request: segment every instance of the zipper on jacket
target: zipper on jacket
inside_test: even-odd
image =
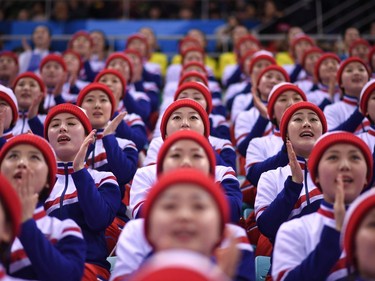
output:
[[[68,163],[64,163],[64,167],[65,181],[65,186],[60,198],[60,218],[63,218],[63,209],[63,205],[65,194],[67,190],[68,186],[69,173],[68,172]]]
[[[307,176],[308,175],[307,164],[305,160],[304,174],[305,190],[306,197],[306,201],[308,205],[310,204],[309,191],[308,189]]]

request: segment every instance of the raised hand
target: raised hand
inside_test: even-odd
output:
[[[21,202],[22,208],[22,222],[24,222],[32,218],[38,201],[38,193],[35,192],[35,187],[31,185],[32,179],[36,175],[28,168],[27,167],[24,175],[21,180],[16,182],[18,183],[14,186],[19,196]]]
[[[336,223],[336,230],[341,231],[346,211],[345,208],[345,204],[344,185],[341,173],[339,174],[336,180],[337,182],[335,193],[334,212],[335,219]]]
[[[95,142],[95,137],[96,131],[94,128],[85,139],[82,144],[74,160],[73,161],[73,167],[74,171],[78,171],[84,168],[84,163],[85,159],[89,144]]]
[[[114,134],[117,128],[120,123],[124,118],[126,116],[127,112],[121,112],[111,121],[109,123],[106,127],[103,132],[103,136],[106,136],[110,134]]]
[[[328,88],[328,92],[330,96],[332,102],[334,99],[335,92],[336,86],[336,75],[330,75],[329,80]]]
[[[291,143],[288,139],[286,142],[286,144],[287,150],[290,168],[291,168],[292,177],[292,181],[296,183],[300,183],[300,185],[303,181],[303,173],[301,168],[297,160],[297,158]]]
[[[41,91],[37,96],[33,97],[33,98],[28,110],[28,118],[31,119],[35,117],[38,113],[39,106],[43,99],[44,95],[43,91],[42,93]]]
[[[65,72],[63,76],[62,74],[62,78],[58,82],[52,93],[54,97],[61,95],[62,93],[63,88],[65,81],[66,83],[67,77],[67,73]]]
[[[233,278],[235,275],[237,268],[237,266],[241,256],[241,252],[239,248],[237,246],[237,241],[235,235],[231,233],[229,229],[225,229],[225,238],[228,239],[229,243],[228,247],[224,248],[220,248],[216,249],[214,254],[216,258],[217,262],[218,265],[221,269],[228,277]]]
[[[21,40],[22,48],[26,51],[28,51],[32,49],[28,42],[27,41],[27,40],[24,36]]]

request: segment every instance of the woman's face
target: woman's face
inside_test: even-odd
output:
[[[210,257],[215,246],[220,240],[220,216],[218,208],[212,196],[201,188],[191,184],[185,184],[181,183],[170,187],[159,196],[154,204],[150,215],[149,224],[149,237],[157,251],[172,249],[185,249],[200,253]]]
[[[346,94],[351,95],[349,96],[359,97],[361,91],[363,87],[367,82],[369,80],[369,76],[367,71],[365,67],[362,63],[356,62],[351,62],[345,67],[342,73],[341,81],[342,81],[341,87],[344,88]]]
[[[147,46],[142,40],[138,39],[134,39],[129,43],[127,48],[129,49],[138,51],[142,56],[142,57],[146,57],[147,55]]]
[[[321,56],[321,53],[317,52],[314,52],[310,54],[306,57],[305,64],[305,69],[308,74],[313,75],[314,71],[314,67],[316,62],[318,61]]]
[[[368,278],[369,281],[375,279],[375,266],[374,268],[375,260],[375,208],[374,208],[368,212],[361,223],[356,233],[354,240],[355,247],[355,252],[354,254],[356,259],[357,267],[361,277]]]
[[[257,81],[259,75],[262,70],[271,65],[271,62],[265,59],[260,59],[254,64],[251,75],[253,80],[251,81]]]
[[[286,91],[279,96],[276,100],[275,104],[274,105],[274,116],[272,117],[276,118],[276,121],[279,126],[281,119],[281,118],[286,109],[292,105],[303,100],[300,94],[294,91],[288,90],[290,91]]]
[[[130,79],[130,67],[128,63],[128,62],[123,59],[119,58],[115,58],[110,61],[107,67],[109,69],[114,69],[118,71],[122,74],[126,81],[129,81]]]
[[[317,181],[320,185],[323,191],[325,200],[330,203],[334,203],[338,176],[341,175],[344,183],[344,196],[345,204],[351,204],[359,195],[367,183],[366,177],[367,171],[367,167],[365,159],[360,149],[350,144],[346,144],[338,143],[330,147],[324,152],[318,165],[317,176]]]
[[[183,64],[186,64],[190,62],[198,62],[204,64],[204,58],[202,53],[198,51],[189,51],[185,56],[183,62]]]
[[[0,98],[0,109],[2,110],[6,110],[3,122],[4,130],[5,130],[9,129],[13,119],[13,115],[12,110],[10,106],[7,101],[4,100]]]
[[[31,186],[34,190],[34,192],[39,194],[47,185],[49,168],[41,151],[33,146],[28,144],[19,144],[11,148],[6,154],[0,166],[1,172],[9,181],[13,187],[17,188],[25,186]]]
[[[302,109],[295,112],[292,116],[288,124],[287,131],[287,137],[291,142],[296,155],[306,158],[310,155],[312,149],[317,139],[322,135],[323,131],[322,124],[317,114],[313,111],[309,109]]]
[[[72,49],[81,55],[81,56],[86,57],[91,51],[91,44],[89,40],[89,39],[84,36],[78,36],[72,43]]]
[[[90,33],[90,36],[93,42],[93,52],[95,53],[99,53],[104,51],[105,49],[105,39],[102,33],[100,32],[95,31]]]
[[[113,74],[106,74],[101,76],[98,82],[101,83],[105,84],[111,90],[114,95],[117,102],[118,103],[123,95],[123,87],[121,81],[119,77]]]
[[[336,77],[337,72],[339,68],[339,64],[336,60],[331,58],[327,58],[320,64],[319,71],[319,76],[322,82],[327,86],[331,77]]]
[[[41,92],[41,90],[38,83],[32,78],[28,77],[25,77],[20,79],[17,83],[15,87],[14,92],[16,96],[19,107],[22,110],[28,110],[34,98],[38,96]]]
[[[207,107],[207,102],[204,96],[201,92],[197,90],[192,88],[188,88],[180,93],[177,98],[177,100],[188,98],[197,101],[206,111]]]
[[[260,93],[262,101],[267,101],[268,99],[269,94],[274,86],[282,82],[286,81],[284,76],[283,75],[283,74],[278,71],[274,70],[271,70],[264,73],[259,82],[258,89]]]
[[[370,49],[367,45],[361,44],[357,45],[352,49],[352,56],[354,57],[358,57],[364,61],[364,62],[368,63],[368,55],[370,51]]]
[[[201,117],[197,111],[189,107],[182,107],[177,109],[172,113],[167,122],[166,131],[166,135],[169,136],[176,132],[180,130],[191,130],[199,133],[204,136],[204,125],[203,121]]]
[[[58,160],[68,162],[73,161],[81,146],[86,136],[85,130],[82,124],[77,117],[72,114],[68,113],[60,113],[55,116],[51,121],[48,127],[48,137],[49,141],[55,152]]]
[[[94,129],[103,129],[107,125],[109,120],[110,120],[111,116],[112,105],[108,96],[106,93],[100,90],[93,90],[86,95],[83,100],[81,107],[85,109],[88,116],[91,124]]]
[[[41,70],[41,76],[43,81],[47,87],[53,87],[55,86],[62,80],[65,73],[63,68],[58,62],[52,61],[50,61],[45,64]]]
[[[296,44],[295,47],[294,52],[295,50],[295,55],[298,61],[299,62],[301,63],[302,62],[302,58],[305,51],[306,51],[313,47],[312,46],[310,42],[306,40],[302,40]]]
[[[80,62],[76,56],[68,53],[63,56],[64,61],[67,67],[67,71],[71,74],[78,74],[80,70]]]
[[[369,117],[372,122],[375,123],[375,91],[373,91],[370,96],[368,102],[367,106],[368,114]]]
[[[205,151],[199,144],[191,140],[181,140],[174,143],[169,149],[164,159],[162,164],[163,172],[166,172],[174,170],[177,168],[183,168],[181,167],[190,168],[195,168],[200,170],[208,174],[210,170],[210,165],[209,160]]]

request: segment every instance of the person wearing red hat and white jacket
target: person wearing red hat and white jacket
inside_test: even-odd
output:
[[[0,251],[0,281],[13,281],[22,280],[7,276],[6,268],[4,264],[5,257],[9,254],[8,252],[12,243],[18,234],[19,234],[22,216],[21,203],[17,193],[13,187],[9,182],[4,175],[0,174],[0,238],[1,236],[0,242],[1,246]]]
[[[1,51],[0,54],[0,85],[2,85],[8,87],[12,87],[14,80],[18,74],[19,70],[19,66],[18,59],[17,55],[13,52],[9,51]]]
[[[374,265],[374,253],[373,248],[375,235],[373,226],[374,222],[375,198],[375,190],[370,190],[361,195],[354,201],[346,212],[342,228],[340,240],[341,249],[346,252],[346,263],[349,269],[349,275],[348,280],[365,281],[369,281],[374,280],[375,277],[373,263]]]
[[[348,274],[348,269],[346,261],[346,254],[340,247],[340,234],[342,230],[345,210],[359,195],[367,189],[372,177],[373,159],[370,151],[363,141],[351,133],[342,132],[331,132],[324,135],[316,142],[309,158],[308,167],[312,181],[323,192],[323,199],[317,212],[288,221],[281,226],[277,234],[273,252],[272,273],[273,280],[320,280],[343,280]],[[302,177],[302,174],[293,173],[293,177]]]
[[[250,105],[248,105],[249,109],[243,111],[238,114],[234,123],[234,134],[238,151],[244,158],[246,155],[246,151],[250,142],[253,138],[260,137],[273,133],[273,127],[266,115],[266,111],[267,101],[275,85],[282,83],[289,83],[289,77],[285,70],[280,67],[275,65],[272,65],[265,68],[259,74],[253,88],[254,93],[248,94],[252,97]]]
[[[21,230],[11,246],[10,259],[7,268],[10,275],[27,280],[81,280],[86,254],[86,245],[80,227],[71,219],[60,220],[46,215],[43,204],[53,189],[56,179],[57,168],[55,155],[52,148],[45,139],[35,135],[23,134],[13,138],[4,145],[0,152],[0,171],[9,181],[18,194],[22,204],[19,209],[22,214]]]
[[[123,88],[124,93],[120,101],[117,110],[121,111],[126,108],[127,113],[135,113],[141,117],[145,124],[148,122],[150,116],[151,110],[151,104],[150,99],[145,92],[136,90],[134,86],[129,87],[129,84],[133,83],[134,77],[134,68],[133,63],[129,57],[122,52],[115,52],[108,57],[106,62],[105,69],[112,69],[116,70],[120,72],[127,86]]]
[[[375,101],[374,103],[375,97],[375,80],[369,80],[363,88],[361,92],[359,103],[360,112],[371,122],[371,124],[367,132],[364,132],[357,135],[360,138],[368,145],[370,150],[372,153],[374,160],[375,158]],[[373,178],[372,184],[375,183]],[[374,164],[374,170],[375,166]],[[374,171],[375,176],[375,170]]]
[[[293,84],[285,82],[286,83],[279,83],[273,87],[268,97],[267,112],[268,119],[273,124],[273,133],[262,137],[253,138],[250,142],[246,151],[246,163],[245,165],[246,177],[251,184],[257,186],[260,177],[264,172],[288,165],[288,159],[284,140],[281,138],[280,129],[282,117],[285,111],[291,106],[302,101],[307,101],[306,96],[302,90]]]
[[[323,50],[318,47],[312,47],[304,52],[302,58],[302,62],[301,64],[303,69],[306,73],[306,77],[302,79],[295,82],[294,84],[301,88],[305,93],[307,93],[311,91],[316,87],[315,83],[314,70],[316,63],[323,54]]]
[[[16,135],[26,133],[33,128],[38,127],[37,123],[43,123],[45,119],[45,114],[38,114],[39,105],[38,101],[41,101],[42,98],[46,93],[44,84],[40,77],[32,72],[26,72],[17,76],[13,86],[14,93],[17,99],[18,104],[19,108],[18,115],[18,119],[13,129],[13,134]],[[33,132],[34,134],[42,135],[41,130]],[[34,119],[36,116],[39,121]]]
[[[129,36],[126,41],[125,50],[134,50],[140,53],[142,60],[142,64],[144,65],[142,73],[142,77],[145,82],[154,83],[157,87],[159,91],[163,88],[162,82],[161,69],[159,64],[148,61],[149,57],[149,50],[150,46],[149,46],[147,38],[142,33],[138,33]]]
[[[117,116],[122,112],[127,112],[127,113],[116,129],[116,136],[121,138],[128,139],[132,141],[136,144],[138,151],[142,151],[148,143],[146,128],[141,116],[135,113],[131,113],[121,104],[124,98],[127,93],[126,88],[127,84],[124,78],[118,70],[114,69],[105,69],[99,72],[94,81],[104,84],[112,91],[115,101],[115,111],[112,117],[113,119]]]
[[[258,51],[248,50],[243,56],[241,60],[241,65],[243,73],[245,79],[242,81],[233,84],[229,86],[225,93],[225,97],[224,102],[228,111],[229,111],[231,115],[231,119],[234,123],[235,118],[232,116],[232,112],[235,99],[240,96],[250,93],[252,89],[252,85],[255,84],[261,71],[268,66],[272,65],[276,65],[276,61],[273,57],[273,54],[267,51],[263,50]],[[236,103],[238,104],[238,100]]]
[[[111,281],[126,280],[133,273],[140,269],[141,264],[151,256],[169,250],[189,250],[199,253],[216,262],[231,280],[255,280],[254,260],[253,251],[242,228],[236,225],[228,223],[230,219],[230,208],[224,191],[214,179],[215,167],[209,167],[207,162],[202,162],[194,167],[181,167],[172,169],[165,164],[164,170],[158,166],[158,178],[149,191],[142,209],[142,218],[133,220],[126,225],[119,240],[116,265],[111,277]],[[205,139],[197,134],[197,138],[191,137],[184,131],[171,136],[175,138],[177,134],[188,136],[174,141],[174,146],[190,150],[200,146],[202,142],[197,139]],[[196,204],[206,206],[203,208],[196,209]],[[163,150],[167,158],[171,157],[168,152]],[[166,204],[171,207],[169,211],[165,208]],[[217,252],[222,250],[222,255]],[[232,249],[227,253],[228,248]]]
[[[166,110],[162,116],[160,124],[160,129],[161,137],[153,138],[148,148],[146,158],[144,161],[144,166],[155,164],[160,147],[168,134],[166,133],[169,129],[170,134],[178,130],[190,130],[202,132],[208,139],[215,151],[218,162],[221,165],[232,167],[235,172],[236,170],[236,155],[232,143],[228,140],[211,136],[211,124],[208,114],[212,108],[209,97],[209,92],[205,86],[197,82],[188,82],[181,85],[179,89],[180,90],[191,88],[200,92],[202,98],[198,102],[190,98],[184,98],[174,101]],[[181,120],[180,118],[172,120],[176,116],[175,112],[179,113],[179,109],[184,107],[191,108],[192,113],[191,116],[181,116]],[[185,95],[184,91],[176,91],[176,98],[181,95]],[[170,124],[178,121],[178,125]],[[198,126],[195,124],[199,123]]]
[[[303,69],[302,65],[302,61],[304,52],[311,48],[315,46],[315,43],[312,38],[303,33],[299,34],[297,34],[293,39],[290,47],[291,51],[291,54],[294,60],[294,65],[285,65],[283,66],[288,73],[290,77],[290,81],[293,83],[300,80],[304,79],[306,77],[306,73]]]
[[[262,174],[257,184],[257,192],[255,200],[255,214],[258,227],[261,233],[274,243],[277,232],[281,224],[287,221],[316,211],[319,207],[322,196],[320,192],[312,181],[309,175],[310,174],[306,164],[316,140],[327,131],[327,125],[323,112],[314,104],[307,102],[299,102],[289,107],[284,113],[281,120],[280,131],[283,141],[285,142],[289,161],[289,165],[281,166],[273,170],[270,170]]]
[[[56,106],[49,111],[45,121],[44,134],[56,153],[58,170],[57,171],[57,180],[53,189],[44,206],[48,215],[62,219],[71,218],[81,227],[87,246],[84,275],[82,280],[108,280],[110,265],[106,259],[108,255],[104,232],[113,221],[121,205],[121,193],[115,176],[110,172],[100,172],[85,167],[85,158],[89,144],[93,142],[95,133],[84,110],[73,104],[62,104]]]
[[[13,136],[13,129],[17,122],[18,118],[18,105],[16,97],[14,93],[11,88],[8,88],[0,84],[0,102],[1,106],[0,113],[1,120],[0,129],[0,148],[5,144],[7,140],[11,139]]]
[[[170,104],[179,99],[188,98],[193,99],[202,104],[203,107],[206,108],[209,115],[210,124],[211,136],[222,139],[230,141],[230,136],[229,125],[225,117],[221,114],[215,113],[214,107],[214,99],[213,97],[214,93],[212,93],[208,86],[206,77],[195,71],[191,71],[182,76],[178,87],[175,91],[173,97],[165,99],[163,101],[159,115],[153,134],[153,138],[160,137],[160,126],[163,115],[166,109]]]
[[[351,57],[342,62],[337,73],[337,82],[342,91],[343,95],[342,100],[326,106],[324,110],[327,120],[329,131],[341,130],[351,132],[357,134],[367,131],[370,124],[369,120],[362,115],[359,110],[358,103],[361,91],[364,86],[370,79],[371,74],[366,63],[360,59],[355,57]]]
[[[337,84],[336,78],[340,62],[340,58],[336,54],[332,53],[326,53],[321,55],[321,56],[317,61],[314,68],[314,77],[316,81],[314,88],[306,92],[307,97],[309,101],[317,105],[323,110],[328,105],[339,101],[341,97],[341,93]]]
[[[169,136],[165,140],[159,151],[156,165],[152,165],[141,168],[138,169],[132,183],[130,194],[130,207],[134,218],[140,218],[140,211],[145,201],[146,197],[152,186],[156,180],[158,175],[164,170],[163,166],[167,158],[167,153],[175,143],[181,140],[191,140],[203,147],[204,154],[198,154],[195,159],[193,151],[188,153],[193,159],[185,157],[179,156],[176,157],[176,163],[170,168],[185,167],[195,167],[196,160],[201,159],[208,159],[211,173],[221,185],[226,195],[227,200],[230,206],[231,215],[230,216],[230,221],[236,223],[239,221],[241,215],[240,212],[242,199],[242,195],[239,188],[239,183],[233,168],[223,166],[217,163],[214,151],[207,139],[207,135],[202,136],[202,135],[192,130],[184,130],[173,133]]]

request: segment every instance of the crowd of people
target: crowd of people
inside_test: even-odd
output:
[[[258,255],[272,257],[266,280],[375,280],[375,199],[374,186],[375,125],[375,49],[353,26],[345,30],[343,53],[324,52],[299,26],[288,29],[288,52],[273,53],[263,47],[257,38],[243,25],[236,25],[230,32],[234,52],[224,52],[216,61],[205,52],[205,34],[198,29],[191,29],[179,43],[179,52],[169,65],[166,54],[156,51],[157,41],[152,29],[146,26],[126,39],[125,50],[109,53],[105,46],[105,35],[101,30],[79,31],[72,35],[63,54],[50,51],[51,33],[47,26],[38,25],[32,34],[33,46],[23,43],[24,51],[19,54],[3,50],[0,56],[0,280],[207,280],[255,280],[255,260]],[[116,258],[112,267],[108,258]]]

